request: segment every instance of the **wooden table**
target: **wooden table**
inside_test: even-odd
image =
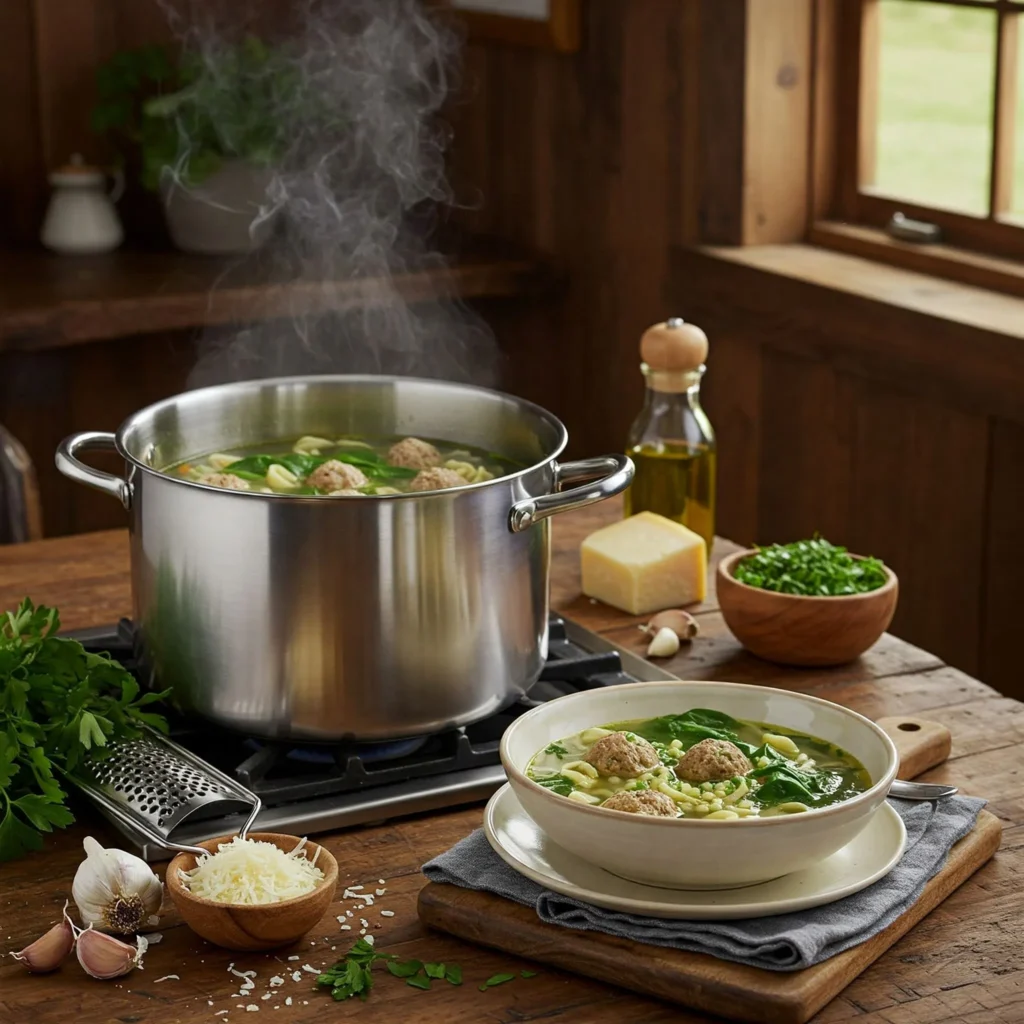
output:
[[[272,974],[288,975],[303,964],[324,965],[343,952],[358,931],[340,932],[335,916],[353,901],[339,901],[290,962],[217,950],[195,937],[170,912],[162,923],[164,939],[147,954],[146,969],[114,982],[93,982],[72,961],[48,978],[29,976],[14,962],[0,964],[0,1021],[4,1024],[160,1024],[267,1019],[277,1024],[350,1019],[417,1022],[541,1020],[593,1024],[646,1024],[709,1019],[599,983],[543,968],[536,977],[480,992],[476,986],[495,972],[518,971],[531,965],[424,930],[414,914],[421,864],[480,825],[480,806],[320,837],[339,860],[342,884],[375,889],[383,877],[387,893],[364,913],[378,947],[409,958],[460,963],[466,982],[461,988],[435,984],[433,992],[419,992],[382,973],[368,1002],[336,1004],[289,978],[280,991],[293,997],[293,1005],[272,1009],[285,999],[259,1000]],[[1003,848],[997,857],[889,951],[815,1019],[824,1024],[856,1019],[857,1024],[934,1024],[956,1021],[984,1024],[1024,1020],[1024,935],[1020,926],[1024,867],[1024,707],[917,648],[888,635],[856,664],[833,670],[795,670],[769,665],[746,654],[726,630],[713,595],[697,609],[702,632],[696,641],[665,666],[680,677],[758,682],[808,692],[845,704],[871,717],[909,713],[938,719],[952,728],[953,758],[924,779],[958,784],[968,793],[987,796],[1005,825]],[[114,531],[0,549],[0,608],[9,608],[24,595],[61,607],[66,628],[108,623],[130,611],[126,535]],[[49,840],[41,854],[0,866],[0,950],[17,950],[38,936],[60,915],[87,832],[116,845],[115,835],[86,809],[78,825]],[[557,520],[552,588],[555,609],[637,652],[644,643],[634,620],[579,596],[577,547],[583,535],[619,513],[614,502]],[[258,970],[255,998],[231,998],[239,982],[226,969]],[[718,542],[716,559],[735,548],[727,542]],[[237,1008],[255,1001],[264,1017]]]

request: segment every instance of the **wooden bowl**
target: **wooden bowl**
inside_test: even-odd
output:
[[[197,855],[179,852],[166,869],[165,881],[170,895],[183,920],[195,932],[215,945],[232,950],[247,951],[269,950],[290,944],[303,936],[321,919],[334,899],[338,875],[337,861],[326,849],[308,841],[303,851],[309,861],[320,850],[316,863],[325,875],[323,882],[310,893],[292,899],[270,904],[247,905],[218,903],[195,896],[181,882],[179,872],[194,869]],[[272,843],[287,853],[294,849],[301,837],[284,834],[251,832],[248,838]],[[194,844],[213,853],[219,844],[229,842],[233,836],[226,836]]]
[[[833,666],[853,661],[875,643],[890,625],[897,603],[898,583],[896,575],[886,566],[887,582],[876,590],[849,596],[815,597],[784,594],[753,587],[737,580],[733,574],[738,562],[755,553],[753,548],[726,557],[720,562],[717,572],[717,595],[725,622],[739,641],[754,654],[768,661],[792,666]]]

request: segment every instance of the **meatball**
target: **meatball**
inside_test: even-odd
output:
[[[625,778],[635,778],[660,764],[660,758],[651,744],[643,738],[622,732],[615,732],[598,740],[587,752],[585,760],[596,768],[601,775]]]
[[[412,437],[408,437],[394,444],[389,450],[387,460],[392,465],[407,468],[421,470],[439,466],[441,462],[441,456],[437,448],[428,442]]]
[[[703,740],[691,747],[677,763],[676,772],[681,778],[693,783],[723,780],[746,774],[752,770],[752,764],[740,749],[732,742],[709,738]]]
[[[603,802],[601,806],[609,809],[650,816],[658,816],[673,817],[677,816],[676,806],[672,799],[663,793],[649,790],[639,790],[635,791],[622,791],[614,794]]]
[[[453,470],[441,467],[420,470],[409,486],[412,491],[430,491],[463,486],[467,483],[458,473]]]
[[[358,467],[332,459],[317,467],[305,480],[307,485],[329,493],[341,490],[351,489],[366,485],[368,481],[366,476]]]
[[[243,491],[250,490],[249,483],[243,479],[231,473],[219,472],[205,474],[199,478],[199,482],[212,486],[229,489]]]

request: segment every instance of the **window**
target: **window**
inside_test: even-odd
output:
[[[1024,39],[1024,0],[844,0],[834,24],[837,61],[836,98],[838,149],[835,214],[847,221],[884,229],[896,212],[940,226],[946,244],[1014,258],[1024,257]]]

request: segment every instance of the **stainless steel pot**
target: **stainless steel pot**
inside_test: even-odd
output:
[[[55,459],[63,475],[116,497],[129,512],[134,615],[148,660],[160,685],[170,685],[182,706],[216,722],[256,735],[320,740],[393,738],[417,735],[481,719],[513,701],[536,681],[546,655],[551,514],[598,502],[627,488],[634,470],[624,454],[558,464],[568,436],[562,422],[532,403],[488,390],[421,379],[326,376],[247,382],[187,392],[137,412],[114,434],[85,431],[62,442]],[[349,433],[435,437],[497,451],[527,467],[512,475],[447,492],[344,499],[271,495],[223,490],[162,474],[157,470],[198,454],[306,434],[336,436]],[[115,448],[127,463],[124,479],[94,469],[79,460],[80,451]]]

